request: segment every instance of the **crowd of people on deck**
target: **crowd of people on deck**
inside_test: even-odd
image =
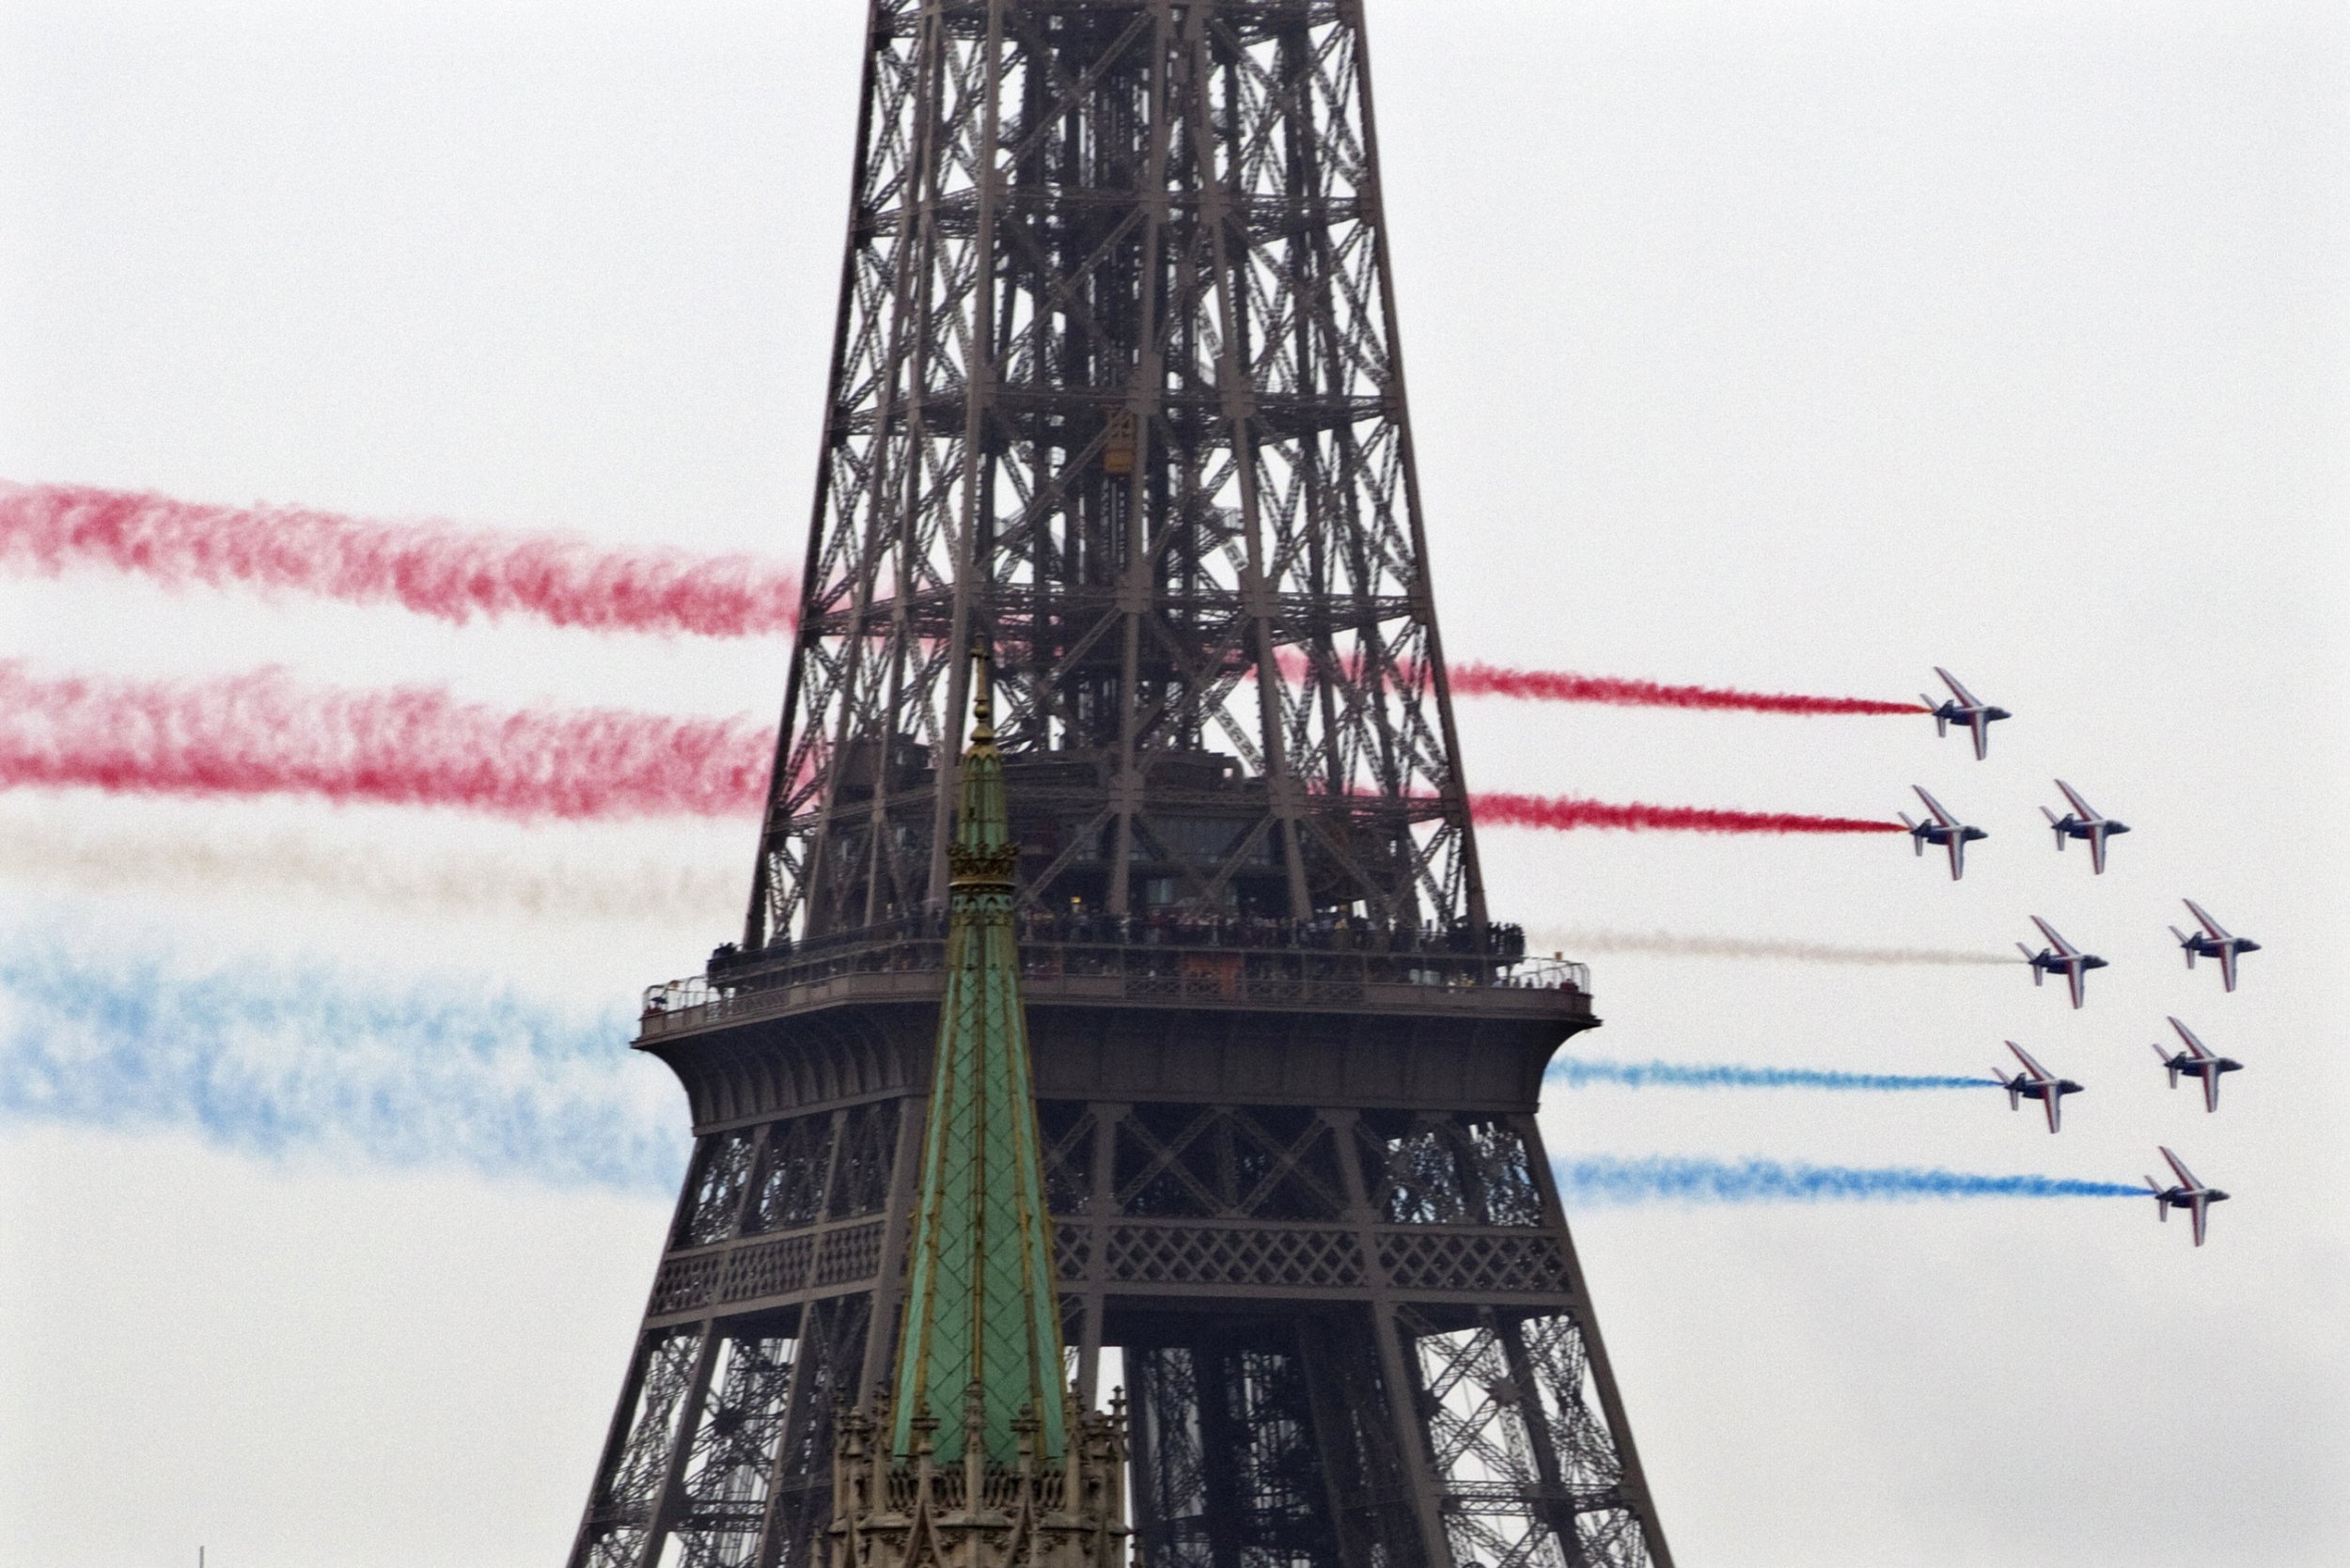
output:
[[[1478,956],[1511,962],[1526,957],[1526,932],[1517,924],[1490,923],[1480,944],[1468,922],[1383,922],[1343,912],[1321,912],[1308,917],[1275,917],[1186,907],[1114,915],[1073,897],[1065,906],[1028,906],[1015,916],[1019,938],[1025,944],[1170,946]],[[945,910],[930,910],[834,933],[801,944],[797,956],[788,933],[753,956],[762,964],[843,949],[907,940],[943,940],[948,924]],[[746,956],[731,942],[712,953],[713,969],[735,967]]]
[[[1312,950],[1479,955],[1512,961],[1525,956],[1525,931],[1512,923],[1489,925],[1481,948],[1466,921],[1441,927],[1433,923],[1380,922],[1340,912],[1323,912],[1303,919],[1186,908],[1114,916],[1073,900],[1067,907],[1029,907],[1017,917],[1023,942],[1297,949]]]
[[[1468,923],[1381,922],[1339,910],[1298,918],[1192,908],[1161,908],[1116,916],[1073,898],[1064,906],[1032,906],[1017,911],[1014,923],[1029,974],[1114,972],[1127,966],[1100,949],[1181,948],[1427,957],[1433,964],[1379,963],[1372,977],[1422,984],[1554,988],[1559,977],[1512,974],[1499,968],[1526,958],[1526,932],[1516,924],[1489,924],[1481,944]],[[756,990],[796,983],[837,968],[906,970],[935,967],[939,954],[928,947],[946,938],[949,919],[943,909],[901,916],[795,944],[788,933],[751,954],[729,943],[712,952],[710,982]],[[1214,960],[1237,974],[1240,958]],[[667,1003],[648,997],[648,1011],[660,1011]],[[1083,957],[1065,949],[1097,949]]]

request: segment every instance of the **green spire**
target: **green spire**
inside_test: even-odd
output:
[[[1012,915],[1017,847],[1009,837],[1002,760],[992,727],[992,685],[986,654],[975,652],[974,730],[963,761],[958,822],[949,850],[950,906],[944,996],[892,1409],[891,1449],[901,1456],[914,1451],[917,1417],[936,1421],[935,1452],[942,1461],[963,1456],[967,1402],[976,1390],[985,1458],[1007,1466],[1016,1461],[1016,1424],[1026,1412],[1035,1419],[1040,1455],[1058,1458],[1065,1449],[1060,1324]]]

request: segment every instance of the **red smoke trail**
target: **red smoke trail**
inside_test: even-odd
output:
[[[384,524],[295,507],[234,508],[84,486],[0,487],[0,558],[52,575],[73,564],[99,564],[177,587],[192,583],[295,591],[360,604],[397,604],[412,611],[457,622],[510,616],[537,618],[561,627],[730,637],[776,633],[795,625],[800,587],[779,565],[744,556],[696,557],[678,552],[609,550],[562,537],[462,531],[446,525]]]
[[[476,618],[533,617],[561,627],[728,637],[769,635],[795,627],[800,588],[794,576],[776,563],[744,556],[697,557],[675,551],[606,550],[569,538],[459,530],[446,525],[376,523],[299,507],[238,508],[188,502],[156,494],[63,485],[15,487],[0,483],[0,560],[52,574],[84,562],[145,575],[174,588],[192,583],[295,591],[358,604],[398,604],[411,611],[462,623]],[[1917,713],[1915,704],[1762,693],[1471,664],[1454,666],[1449,684],[1456,696],[1804,714]],[[1278,656],[1286,679],[1303,681],[1308,665],[1300,651],[1284,648]]]
[[[1562,671],[1524,670],[1471,663],[1451,666],[1449,686],[1456,697],[1493,696],[1553,701],[1720,711],[1725,710],[1808,715],[1842,714],[1914,714],[1925,711],[1916,704],[1860,698],[1757,693],[1712,687],[1661,684],[1653,682],[1592,676]]]
[[[1549,797],[1512,793],[1478,793],[1471,797],[1472,814],[1480,825],[1523,826],[1559,830],[1596,828],[1639,831],[1680,831],[1724,834],[1828,834],[1897,833],[1906,831],[1896,822],[1779,812],[1762,812],[1633,803],[1618,804],[1571,797]]]
[[[212,795],[305,794],[338,801],[460,807],[516,819],[753,814],[763,805],[774,746],[773,729],[747,719],[683,719],[602,708],[518,713],[468,703],[431,687],[354,692],[300,687],[275,669],[215,680],[151,682],[99,679],[35,680],[19,664],[0,662],[0,788],[84,786],[117,792]]]
[[[306,794],[340,802],[459,807],[516,819],[749,814],[764,805],[774,745],[773,729],[751,719],[681,718],[610,709],[513,713],[461,701],[443,689],[362,691],[302,688],[277,669],[195,682],[139,682],[102,678],[34,679],[20,663],[0,662],[0,788],[82,786],[116,792],[214,795]],[[1855,833],[1904,831],[1894,822],[1485,792],[1472,797],[1473,814],[1485,824],[1744,833]]]
[[[1844,714],[1914,714],[1928,711],[1916,704],[1859,698],[1745,692],[1733,689],[1664,684],[1648,681],[1586,675],[1568,671],[1525,670],[1471,662],[1449,667],[1449,687],[1455,698],[1496,697],[1548,701],[1810,715]],[[1304,654],[1286,648],[1277,654],[1283,676],[1293,683],[1304,682],[1309,666]],[[1405,681],[1417,679],[1416,667],[1406,665],[1401,672]]]

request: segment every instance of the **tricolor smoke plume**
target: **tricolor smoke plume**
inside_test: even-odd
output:
[[[744,556],[700,557],[667,550],[617,550],[565,537],[462,530],[446,525],[383,523],[298,507],[227,507],[86,486],[0,487],[0,563],[52,574],[81,565],[142,575],[175,588],[194,584],[300,593],[357,604],[388,604],[453,622],[509,617],[539,619],[560,627],[723,637],[772,635],[794,625],[800,592],[796,577],[778,564]]]
[[[1974,950],[1860,946],[1764,938],[1747,938],[1659,932],[1635,933],[1587,930],[1538,931],[1528,936],[1531,949],[1580,955],[1609,953],[1791,962],[1863,966],[2005,966],[2018,962],[2013,956]]]
[[[1664,1087],[1699,1089],[1735,1088],[1886,1091],[1928,1090],[1996,1087],[1989,1077],[1870,1074],[1828,1070],[1671,1063],[1668,1062],[1628,1063],[1571,1058],[1555,1060],[1544,1074],[1545,1080],[1574,1088],[1601,1085],[1630,1088]]]
[[[303,1151],[351,1153],[391,1165],[452,1167],[654,1194],[674,1190],[686,1155],[666,1075],[620,1046],[634,1033],[625,1005],[571,1017],[457,979],[406,992],[353,990],[335,975],[314,971],[184,977],[152,955],[75,954],[41,937],[17,933],[0,953],[0,1117],[128,1130],[186,1130],[235,1151],[273,1155]]]
[[[1577,797],[1487,792],[1471,796],[1472,812],[1480,825],[1533,827],[1555,830],[1595,828],[1635,831],[1677,831],[1719,834],[1829,834],[1900,833],[1905,831],[1898,822],[1795,813],[1602,802]]]
[[[1618,1205],[1654,1201],[1744,1203],[1764,1201],[1806,1203],[1831,1200],[1903,1200],[2004,1198],[2145,1197],[2143,1186],[2035,1174],[1981,1175],[1933,1168],[1825,1167],[1753,1158],[1738,1161],[1667,1156],[1630,1159],[1592,1156],[1554,1161],[1554,1171],[1567,1202]]]
[[[1494,696],[1524,699],[1623,706],[1676,708],[1689,710],[1737,711],[1802,715],[1915,714],[1924,711],[1918,704],[1872,699],[1762,693],[1693,685],[1669,685],[1650,681],[1594,676],[1564,671],[1523,670],[1471,662],[1449,667],[1449,687],[1456,697]]]
[[[763,801],[773,753],[773,730],[749,719],[679,718],[601,708],[513,713],[461,701],[443,689],[352,691],[302,687],[275,669],[199,682],[134,682],[108,678],[35,679],[20,664],[0,662],[0,787],[89,787],[117,792],[205,795],[304,794],[336,801],[459,807],[521,820],[755,813]]]
[[[478,854],[365,855],[305,834],[281,831],[243,840],[195,841],[186,836],[133,830],[95,833],[75,823],[0,823],[0,880],[59,886],[80,893],[286,894],[362,904],[390,913],[455,917],[479,915],[649,924],[724,916],[740,903],[745,882],[741,872],[644,861],[623,866],[566,865],[555,857]]]

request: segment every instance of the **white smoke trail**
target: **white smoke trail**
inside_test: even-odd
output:
[[[415,915],[500,914],[633,923],[675,921],[729,911],[744,896],[748,872],[647,861],[622,866],[566,866],[556,859],[496,854],[366,855],[290,830],[232,841],[202,841],[149,832],[95,834],[50,823],[0,822],[0,879],[100,893],[227,890],[264,894],[302,894]]]
[[[1974,966],[2009,964],[2017,961],[1996,953],[1969,949],[1856,946],[1785,939],[1736,937],[1660,932],[1641,933],[1582,929],[1532,932],[1528,938],[1529,950],[1559,951],[1570,957],[1612,953],[1873,966]]]

